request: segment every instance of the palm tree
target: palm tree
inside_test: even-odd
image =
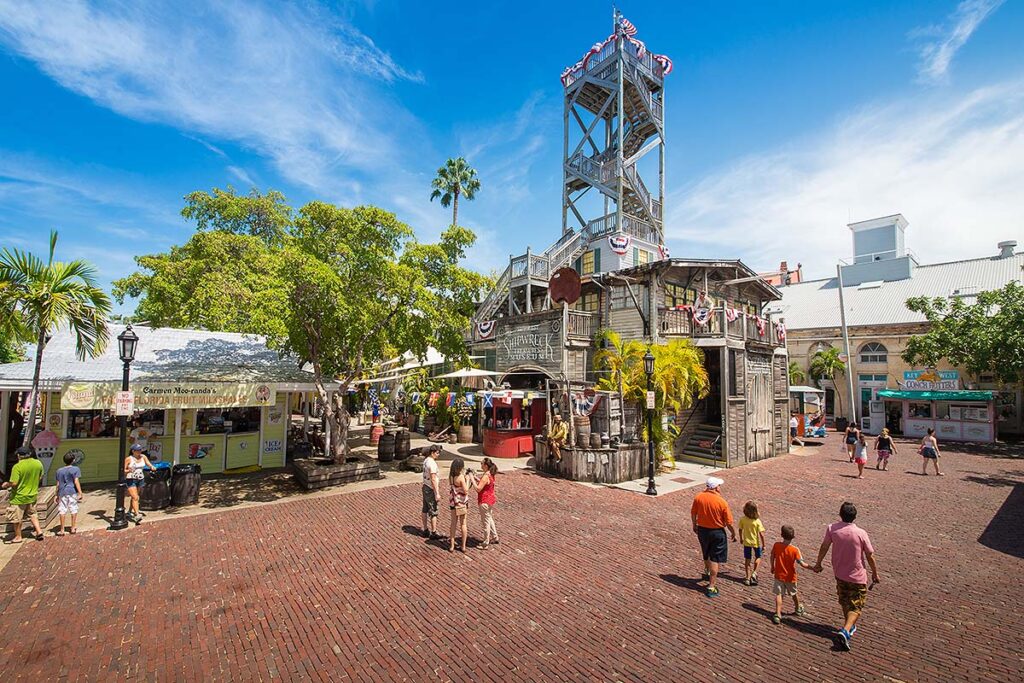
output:
[[[95,267],[80,259],[65,263],[53,260],[58,234],[51,230],[48,262],[44,264],[41,259],[29,253],[5,248],[0,253],[0,325],[17,332],[21,339],[36,344],[35,363],[32,386],[32,402],[23,445],[29,446],[34,434],[43,350],[52,333],[66,325],[75,333],[78,358],[95,357],[104,351],[109,336],[106,319],[111,310],[111,298],[95,283]]]
[[[840,358],[840,352],[838,348],[830,347],[827,349],[818,351],[812,356],[809,368],[811,378],[817,381],[826,378],[831,379],[836,390],[834,394],[839,408],[837,415],[843,415],[842,393],[836,384],[836,375],[845,373],[846,365]]]
[[[804,371],[795,360],[789,362],[788,371],[789,383],[792,385],[799,385],[806,381],[807,377],[806,373]]]
[[[430,197],[431,201],[440,197],[440,202],[443,207],[453,206],[453,216],[452,225],[457,225],[458,209],[460,196],[472,201],[480,188],[476,170],[469,166],[463,156],[455,159],[448,159],[443,167],[438,169],[437,174],[431,184],[433,191]]]

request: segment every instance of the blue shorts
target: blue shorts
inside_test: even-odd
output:
[[[144,479],[126,479],[126,487],[133,487],[142,488],[144,485]]]
[[[761,559],[763,551],[763,547],[758,547],[744,546],[743,549],[745,559],[752,559],[752,556],[758,558],[756,559]]]

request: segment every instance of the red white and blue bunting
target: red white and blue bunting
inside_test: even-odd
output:
[[[786,328],[785,323],[781,321],[776,324],[776,329],[779,341],[785,341],[786,337]]]
[[[585,72],[587,65],[592,57],[602,51],[606,46],[619,38],[620,31],[625,39],[636,48],[636,58],[643,60],[648,51],[645,44],[635,37],[637,30],[633,24],[624,18],[620,18],[618,30],[602,42],[595,43],[589,51],[575,64],[566,68],[560,76],[563,86],[567,85],[567,80],[570,75],[580,71]],[[663,76],[669,75],[674,67],[669,56],[651,53],[651,58],[663,68]]]
[[[586,416],[591,416],[600,403],[602,396],[598,394],[588,396],[582,392],[577,392],[572,395],[573,409],[575,415]]]
[[[700,307],[702,308],[693,307],[692,312],[692,316],[694,323],[705,327],[710,321],[712,313],[712,309]]]
[[[667,260],[670,258],[670,254],[668,246],[663,244],[659,246],[659,255],[661,260]]]
[[[608,238],[608,242],[610,247],[614,253],[621,256],[626,254],[631,244],[631,237],[628,235],[610,235]]]
[[[725,310],[726,318],[728,322],[734,322],[738,318],[741,313],[739,309],[735,308],[727,307]]]
[[[477,323],[477,335],[479,339],[489,339],[493,337],[496,326],[496,320],[490,320],[488,321],[482,321]]]

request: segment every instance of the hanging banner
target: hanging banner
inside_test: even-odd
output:
[[[663,244],[659,246],[659,254],[661,260],[668,260],[670,257],[670,252],[668,246]]]
[[[439,396],[439,392],[430,392],[428,399],[428,407],[434,408],[438,402]]]
[[[711,318],[711,309],[707,308],[693,308],[692,315],[693,320],[697,325],[706,326],[709,322]]]
[[[627,235],[610,235],[608,238],[608,242],[611,248],[614,253],[621,256],[627,253],[631,243],[631,237]]]
[[[135,410],[216,407],[252,407],[273,404],[276,399],[276,391],[265,384],[248,383],[181,382],[139,382],[130,385]],[[66,383],[61,391],[60,410],[114,410],[116,399],[121,390],[121,382],[98,382],[94,383]]]
[[[786,337],[786,328],[784,323],[780,321],[776,325],[776,329],[779,341],[785,341]]]
[[[738,318],[740,313],[739,309],[728,307],[725,310],[726,318],[728,322],[734,322]]]
[[[483,398],[484,402],[483,407],[486,408],[493,408],[493,393],[490,391],[485,391],[483,394]]]
[[[489,339],[493,337],[496,326],[496,320],[477,322],[477,335],[480,340]]]

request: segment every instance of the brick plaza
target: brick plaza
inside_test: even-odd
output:
[[[949,452],[942,460],[947,477],[918,476],[919,459],[905,443],[887,474],[870,471],[858,481],[834,434],[822,447],[725,472],[723,492],[737,514],[747,498],[759,502],[771,545],[784,522],[796,527],[796,543],[810,561],[842,500],[854,500],[876,547],[883,582],[872,591],[851,653],[836,651],[831,636],[840,619],[831,573],[802,572],[799,583],[809,614],[772,625],[769,571],[763,567],[760,587],[742,586],[742,552],[733,544],[719,599],[708,600],[701,591],[699,554],[687,515],[695,488],[652,499],[620,490],[588,487],[521,471],[498,476],[500,546],[458,554],[419,536],[419,485],[397,486],[151,523],[116,534],[99,531],[26,544],[0,575],[0,664],[8,680],[169,680],[534,681],[563,680],[1012,681],[1022,676],[1020,579],[1024,565],[1024,462],[1006,453]],[[470,535],[479,523],[473,508]]]

